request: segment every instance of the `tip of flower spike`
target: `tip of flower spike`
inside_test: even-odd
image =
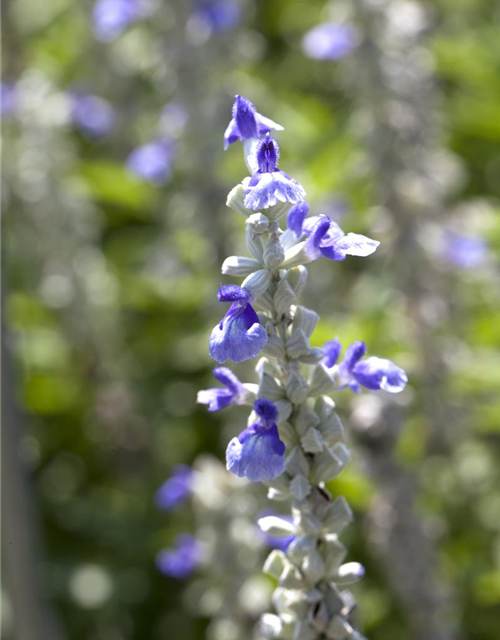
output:
[[[273,402],[270,401],[265,398],[259,398],[254,404],[254,410],[259,417],[270,422],[275,422],[278,417],[278,412],[276,407]]]
[[[259,145],[257,151],[257,159],[260,171],[264,173],[271,173],[276,170],[280,154],[279,146],[275,140],[270,137],[269,132],[263,141]]]
[[[237,94],[233,105],[232,114],[238,128],[239,133],[242,139],[244,140],[258,137],[258,132],[255,107],[251,101]]]

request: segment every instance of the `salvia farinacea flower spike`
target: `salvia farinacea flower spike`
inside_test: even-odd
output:
[[[332,497],[325,484],[341,472],[351,456],[343,440],[344,432],[330,396],[346,388],[359,393],[362,388],[397,393],[403,390],[408,380],[405,372],[391,361],[373,356],[365,358],[367,347],[361,340],[350,345],[340,360],[342,348],[338,339],[332,339],[321,348],[310,347],[310,339],[319,318],[315,312],[300,305],[298,299],[307,283],[307,265],[321,257],[340,262],[348,256],[366,257],[375,252],[380,242],[356,233],[346,233],[328,216],[310,216],[304,187],[278,167],[279,147],[269,132],[283,127],[260,115],[250,101],[237,95],[233,108],[233,116],[224,136],[225,148],[238,140],[243,141],[244,159],[251,174],[229,193],[227,205],[246,218],[245,238],[249,256],[229,256],[222,265],[222,274],[243,279],[240,285],[224,284],[218,292],[219,301],[232,304],[209,338],[209,353],[220,364],[229,360],[236,363],[260,356],[256,366],[258,383],[243,383],[226,367],[216,367],[213,374],[224,386],[200,391],[197,400],[213,412],[233,404],[252,407],[247,427],[227,445],[226,457],[227,469],[237,476],[268,484],[268,498],[290,503],[291,517],[265,516],[258,523],[266,535],[287,538],[288,544],[272,551],[263,569],[279,581],[272,601],[277,613],[264,615],[261,628],[265,637],[301,640],[342,640],[363,638],[352,626],[353,597],[344,587],[364,576],[364,568],[357,562],[344,563],[347,551],[337,538],[353,516],[344,497]],[[280,219],[287,219],[287,229],[280,229]]]

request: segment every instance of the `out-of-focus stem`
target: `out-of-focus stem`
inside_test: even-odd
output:
[[[452,413],[447,395],[446,370],[434,324],[426,310],[432,300],[445,300],[441,279],[419,243],[419,233],[426,221],[442,213],[445,191],[433,173],[439,142],[440,129],[435,112],[436,96],[433,80],[425,65],[425,51],[422,45],[422,32],[427,19],[418,3],[385,1],[356,0],[353,4],[354,18],[361,29],[363,38],[356,61],[358,77],[352,86],[360,107],[367,120],[369,155],[376,182],[379,201],[391,216],[394,238],[392,260],[395,266],[393,285],[400,293],[413,327],[412,342],[420,357],[418,362],[420,395],[418,399],[426,419],[428,431],[427,450],[433,452],[449,449],[448,427]],[[400,465],[396,460],[395,447],[406,413],[401,407],[388,404],[378,425],[365,432],[362,440],[366,447],[368,465],[381,494],[371,516],[371,534],[381,553],[392,588],[403,599],[411,627],[413,640],[449,640],[456,637],[449,613],[450,596],[439,583],[436,568],[436,550],[416,512],[415,504],[418,476]],[[398,23],[398,12],[409,11],[420,24],[406,32],[403,15]]]
[[[41,557],[39,547],[39,530],[28,480],[21,457],[22,418],[15,403],[14,376],[10,353],[5,343],[6,335],[4,330],[2,340],[2,475],[2,560],[4,564],[4,580],[9,602],[12,612],[12,619],[10,628],[2,626],[7,638],[18,640],[64,640],[64,634],[61,627],[42,592],[39,577],[41,569]]]

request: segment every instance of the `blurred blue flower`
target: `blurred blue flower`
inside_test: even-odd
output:
[[[130,171],[139,177],[156,186],[160,186],[164,185],[170,180],[172,163],[175,155],[175,147],[173,143],[164,139],[159,139],[137,148],[128,156],[127,165]]]
[[[234,285],[224,285],[219,290],[217,299],[221,302],[232,302],[231,307],[218,325],[213,329],[209,341],[209,352],[211,357],[219,363],[224,363],[228,358],[234,362],[241,362],[256,357],[263,348],[267,342],[267,333],[260,323],[259,318],[250,303],[250,294],[247,289]]]
[[[143,13],[141,4],[141,0],[98,0],[94,6],[93,13],[93,25],[95,35],[100,39],[106,41],[110,41],[120,36],[128,26],[140,18]]]
[[[279,202],[287,202],[293,204],[304,201],[305,197],[305,191],[301,185],[285,173],[277,168],[279,157],[279,145],[267,134],[266,139],[260,142],[257,151],[257,160],[259,168],[250,180],[245,188],[245,195],[244,206],[255,211],[268,208],[275,205]]]
[[[160,572],[168,576],[183,579],[189,577],[199,565],[203,558],[203,552],[201,543],[196,538],[189,534],[182,534],[176,537],[175,549],[165,549],[159,552],[156,558],[156,565]]]
[[[232,118],[224,134],[224,149],[227,149],[229,145],[239,140],[243,141],[252,138],[257,138],[268,133],[273,129],[278,130],[283,130],[282,126],[263,116],[257,112],[252,102],[242,96],[236,95],[232,110]]]
[[[336,364],[341,351],[340,341],[336,339],[324,344],[325,355],[321,363],[328,369],[334,368],[340,383],[339,390],[348,387],[357,394],[361,391],[360,385],[371,390],[384,390],[391,393],[400,393],[405,387],[408,379],[404,370],[398,367],[390,360],[373,357],[362,359],[366,352],[366,344],[362,341],[358,341],[351,344],[346,350],[343,360],[337,366]]]
[[[91,138],[100,138],[110,133],[114,128],[116,124],[116,116],[113,107],[105,100],[95,95],[74,93],[70,94],[71,106],[70,116],[74,125],[86,135]]]
[[[182,504],[188,500],[192,492],[193,470],[188,465],[177,465],[174,469],[173,475],[163,483],[156,493],[155,500],[158,507],[162,509],[170,510]]]
[[[244,404],[247,393],[244,386],[230,369],[223,367],[218,367],[213,370],[214,376],[227,387],[225,389],[215,388],[199,391],[197,397],[197,402],[203,404],[209,405],[209,412],[217,411],[224,408],[230,404]]]
[[[316,59],[335,61],[339,60],[350,54],[353,49],[357,46],[358,40],[357,31],[353,25],[346,23],[329,22],[316,26],[306,33],[302,41],[302,47],[305,55],[311,58]]]
[[[488,253],[487,245],[484,239],[477,235],[461,234],[448,230],[444,232],[442,241],[444,246],[443,255],[445,261],[454,266],[461,269],[472,269],[478,267],[486,261]]]
[[[11,117],[15,112],[17,105],[17,93],[15,84],[11,82],[2,81],[0,87],[0,115],[5,119]]]
[[[337,223],[327,216],[315,216],[306,220],[303,225],[303,232],[309,236],[304,247],[306,253],[311,261],[315,260],[322,256],[332,260],[341,261],[345,260],[347,255],[365,257],[372,254],[376,250],[380,243],[361,234],[349,233],[346,235]]]
[[[254,482],[267,481],[274,479],[283,473],[285,468],[285,445],[280,439],[276,422],[278,417],[278,412],[274,404],[265,398],[261,398],[254,403],[254,410],[258,417],[258,421],[245,429],[238,437],[231,440],[226,451],[227,469],[238,477],[245,477]]]
[[[237,3],[232,0],[199,0],[196,4],[196,16],[214,32],[220,32],[233,29],[238,25],[241,17],[241,10]]]

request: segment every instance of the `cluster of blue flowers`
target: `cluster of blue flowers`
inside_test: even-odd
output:
[[[205,546],[199,539],[189,533],[182,533],[176,536],[173,546],[160,550],[156,557],[156,565],[159,571],[170,578],[183,579],[188,577],[204,563],[207,555]],[[163,511],[173,511],[189,502],[193,496],[195,489],[195,474],[199,473],[187,465],[177,465],[173,470],[172,474],[157,490],[155,498],[156,506]],[[221,390],[221,395],[217,396],[216,403],[222,402],[222,406],[228,403],[233,394],[241,396],[247,393],[243,386],[228,369],[218,368],[215,375],[231,389],[225,397],[226,390]],[[262,539],[263,543],[272,548],[285,549],[294,540],[294,534],[283,537],[276,537],[262,531],[256,523],[254,532]],[[261,401],[262,407],[262,420],[266,421],[266,401]],[[265,516],[275,516],[274,512],[261,513],[261,518]],[[268,408],[273,416],[274,406],[270,403]]]
[[[243,180],[242,206],[249,216],[267,214],[269,219],[287,212],[288,231],[277,237],[279,245],[275,251],[279,257],[276,264],[267,270],[276,274],[280,268],[291,268],[323,257],[336,261],[345,260],[346,256],[367,256],[373,253],[379,245],[377,241],[356,233],[346,233],[328,216],[308,216],[309,211],[304,188],[295,180],[278,168],[279,147],[270,134],[271,129],[282,130],[281,126],[260,114],[248,99],[236,95],[230,122],[224,136],[225,148],[239,140],[247,144],[248,154],[254,154],[254,158],[247,158],[247,166],[256,168],[250,179]],[[229,443],[226,454],[227,469],[236,475],[255,481],[269,481],[281,475],[285,468],[285,446],[280,438],[278,426],[278,410],[270,399],[259,397],[253,406],[256,419],[236,438]],[[224,285],[218,291],[218,301],[231,303],[229,310],[212,331],[209,341],[209,351],[212,358],[222,364],[228,360],[238,363],[257,357],[266,346],[270,337],[263,322],[273,322],[270,316],[259,316],[252,305],[252,291],[244,286]],[[348,388],[357,393],[362,388],[398,393],[405,387],[407,380],[405,372],[389,360],[373,357],[363,359],[367,349],[363,341],[356,342],[348,348],[342,361],[338,364],[341,348],[339,340],[333,340],[324,345],[319,364],[334,383],[333,391]],[[198,392],[198,402],[209,405],[209,411],[216,411],[230,404],[250,404],[250,394],[245,391],[245,386],[227,368],[215,368],[214,373],[227,389],[212,388]],[[254,269],[260,271],[269,264],[255,264]],[[243,257],[239,263],[246,264]]]
[[[93,24],[95,36],[104,41],[111,41],[116,39],[129,27],[141,19],[149,15],[155,6],[146,0],[96,0],[93,11]],[[237,26],[241,16],[239,6],[232,0],[196,0],[193,4],[193,16],[202,23],[212,32],[220,32],[230,30]]]

